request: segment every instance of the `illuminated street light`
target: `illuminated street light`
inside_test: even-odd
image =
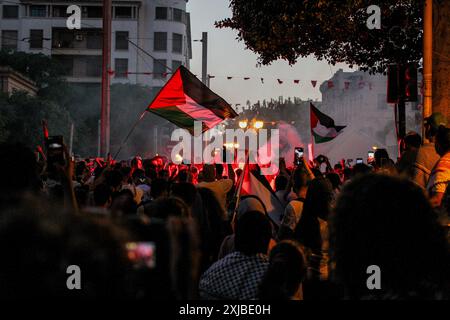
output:
[[[262,121],[255,121],[254,126],[255,129],[259,129],[263,128],[264,124],[264,122]]]
[[[247,121],[239,121],[239,126],[241,129],[245,129],[247,127],[248,123]]]

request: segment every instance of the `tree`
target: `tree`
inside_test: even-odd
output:
[[[298,58],[313,55],[320,60],[324,59],[331,64],[343,62],[373,71],[383,72],[387,64],[397,62],[417,62],[421,59],[422,43],[422,34],[421,30],[423,6],[423,0],[396,1],[384,0],[373,1],[361,0],[334,1],[314,0],[299,1],[283,0],[231,0],[232,18],[226,19],[217,23],[217,27],[229,27],[237,30],[239,39],[244,41],[249,48],[259,54],[261,64],[268,64],[277,59],[284,59],[294,64]],[[381,9],[381,29],[368,29],[367,22],[369,15],[366,8],[376,3]]]

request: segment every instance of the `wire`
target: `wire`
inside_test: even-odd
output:
[[[163,63],[158,59],[157,59],[152,55],[130,40],[128,38],[128,42],[130,43],[138,49],[140,50],[147,55],[151,57],[154,61],[162,66],[163,66],[168,70],[172,72],[173,72],[173,69],[169,67],[165,64]]]

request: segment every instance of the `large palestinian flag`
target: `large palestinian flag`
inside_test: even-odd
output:
[[[310,102],[310,118],[311,134],[313,135],[315,143],[318,144],[322,143],[327,142],[335,138],[346,126],[336,126],[334,120],[330,117],[321,112]]]
[[[202,132],[207,131],[228,118],[233,118],[238,115],[226,101],[213,92],[198,79],[188,70],[184,66],[180,66],[161,90],[149,106],[147,110],[160,116],[180,127],[186,129],[192,134],[194,134],[194,121],[202,121],[203,125]]]

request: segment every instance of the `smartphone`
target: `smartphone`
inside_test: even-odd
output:
[[[49,171],[53,171],[56,169],[55,164],[59,164],[63,166],[65,165],[65,160],[63,146],[64,146],[63,141],[63,136],[49,136],[46,142],[47,156],[47,168]]]
[[[296,147],[294,150],[294,164],[296,165],[300,165],[301,162],[304,155],[304,151],[303,147]]]
[[[368,157],[369,159],[373,159],[374,157],[374,151],[368,151]]]
[[[363,159],[361,158],[357,158],[356,160],[356,164],[362,164],[363,163]]]
[[[143,268],[147,268],[151,269],[155,267],[156,263],[155,254],[155,246],[154,242],[127,242],[126,245],[127,255],[128,259],[132,262],[133,266],[138,269]]]

